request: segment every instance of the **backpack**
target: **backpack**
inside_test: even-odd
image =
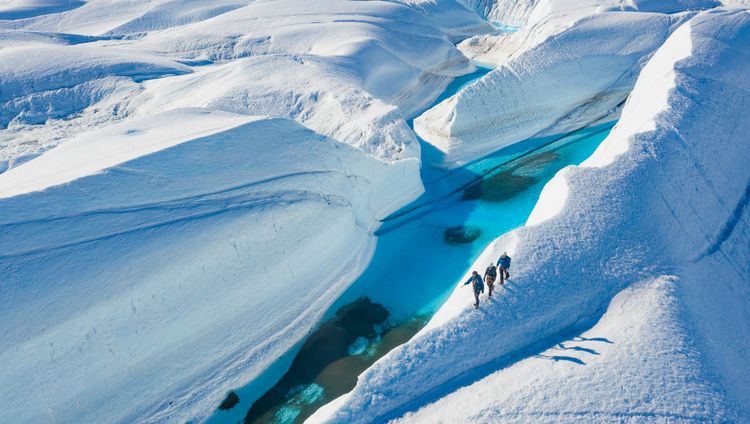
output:
[[[484,293],[484,282],[483,284],[482,278],[477,275],[473,282],[472,286],[474,291]]]
[[[492,278],[496,278],[497,276],[497,268],[494,266],[489,266],[486,271],[486,274]]]
[[[511,260],[510,256],[505,255],[507,256],[503,257],[502,256],[499,260],[501,266],[506,269],[510,267]]]

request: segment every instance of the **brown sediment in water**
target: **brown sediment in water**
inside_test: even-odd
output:
[[[364,337],[371,341],[377,338],[377,327],[384,323],[388,317],[388,312],[382,305],[372,302],[366,298],[361,298],[351,304],[344,306],[334,318],[325,323],[309,337],[295,358],[289,370],[276,385],[253,404],[245,418],[245,423],[293,423],[302,422],[324,404],[350,391],[355,387],[358,375],[393,348],[409,340],[427,321],[423,318],[416,318],[399,325],[383,330],[378,343],[371,343],[365,351],[359,354],[351,355],[349,349],[359,337]],[[322,396],[305,397],[304,388],[314,385],[322,389]],[[288,413],[290,408],[294,408],[292,413]]]
[[[379,342],[374,350],[362,355],[353,355],[345,357],[330,365],[316,378],[314,382],[326,388],[326,397],[331,400],[352,390],[356,386],[357,377],[378,359],[394,348],[404,343],[413,337],[427,322],[427,318],[414,318],[384,331]]]
[[[368,298],[364,297],[344,306],[336,312],[336,316],[323,324],[319,329],[309,336],[294,359],[290,368],[278,383],[252,405],[245,418],[245,423],[258,422],[275,422],[275,411],[279,406],[284,404],[289,394],[299,386],[312,383],[317,376],[328,366],[343,357],[348,356],[348,348],[360,337],[370,338],[376,336],[376,327],[387,320],[389,313],[382,305],[374,303]]]
[[[517,161],[512,168],[514,171],[522,168],[529,169],[541,168],[546,166],[555,161],[560,157],[559,153],[552,151],[547,151],[525,157]]]
[[[508,200],[524,191],[537,182],[536,178],[530,176],[520,175],[516,175],[509,171],[503,171],[469,186],[464,191],[463,198],[467,200],[475,200],[479,199],[494,202],[500,202]]]
[[[445,242],[449,244],[455,244],[457,245],[470,243],[478,238],[481,234],[481,229],[474,226],[457,226],[455,227],[450,227],[444,230],[443,237]]]
[[[479,199],[491,202],[499,202],[506,201],[527,190],[529,187],[538,182],[537,178],[527,175],[523,175],[522,172],[532,172],[545,167],[559,158],[559,154],[555,152],[543,152],[517,160],[510,168],[485,178],[471,185],[464,190],[463,198],[467,200],[474,200]]]

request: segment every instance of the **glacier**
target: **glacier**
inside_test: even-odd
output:
[[[94,140],[74,140],[3,174],[1,259],[3,272],[3,363],[0,379],[9,387],[4,393],[3,422],[22,418],[37,422],[51,418],[62,421],[160,421],[178,413],[190,419],[210,411],[227,389],[241,384],[303,337],[323,311],[366,264],[374,241],[367,227],[382,208],[397,204],[419,186],[400,185],[404,191],[386,190],[396,180],[409,179],[414,161],[388,165],[286,119],[223,116],[203,111],[180,111],[129,122],[109,139],[97,132]],[[198,134],[180,133],[181,143],[130,159],[139,142],[162,137],[157,128],[184,126],[186,121],[197,125]],[[83,176],[93,161],[109,161],[120,143],[123,153],[115,164]],[[34,182],[23,195],[19,181]],[[203,136],[210,124],[222,129]],[[45,408],[27,408],[28,401]]]
[[[308,422],[411,422],[750,421],[747,351],[750,332],[748,113],[750,106],[750,4],[743,0],[395,0],[210,0],[12,0],[0,3],[0,309],[4,318],[0,328],[0,422],[206,422],[230,390],[251,384],[256,399],[280,377],[305,338],[318,327],[372,263],[381,225],[435,185],[426,177],[464,178],[491,155],[618,122],[593,155],[580,165],[563,168],[546,184],[525,225],[505,234],[482,235],[486,247],[469,269],[482,269],[505,250],[515,258],[510,283],[474,311],[467,288],[457,287],[413,339],[388,353],[360,375],[355,389],[319,410]],[[479,76],[446,98],[441,94],[451,83]]]

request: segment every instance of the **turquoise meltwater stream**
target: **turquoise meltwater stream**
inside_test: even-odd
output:
[[[239,398],[229,397],[208,423],[300,423],[321,406],[352,389],[358,375],[384,354],[413,336],[448,297],[459,280],[488,244],[500,235],[524,224],[535,204],[544,185],[563,167],[578,164],[588,158],[609,133],[614,121],[585,128],[566,135],[526,140],[458,169],[445,171],[432,165],[440,160],[440,153],[422,141],[424,195],[384,220],[376,234],[378,238],[375,254],[366,270],[331,307],[324,323],[300,345],[299,349],[280,359],[274,366],[289,371],[264,395],[258,382],[232,392]],[[475,73],[456,79],[434,103],[440,102],[487,73],[489,69],[481,69]]]

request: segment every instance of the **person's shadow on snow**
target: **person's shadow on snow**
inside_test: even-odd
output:
[[[533,357],[550,360],[557,362],[558,361],[565,361],[575,363],[581,365],[587,365],[582,359],[573,356],[561,355],[550,355],[538,354]],[[591,348],[579,346],[567,346],[563,343],[559,343],[552,349],[557,350],[563,350],[579,352],[592,355],[601,355],[597,350]],[[581,336],[577,336],[572,339],[573,342],[599,342],[612,344],[615,343],[605,337],[586,338]]]
[[[575,363],[581,365],[586,365],[586,363],[580,359],[575,357],[558,355],[551,356],[547,355],[539,354],[534,356],[537,358],[546,359],[551,360],[556,362],[559,361],[566,361]]]

